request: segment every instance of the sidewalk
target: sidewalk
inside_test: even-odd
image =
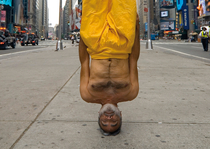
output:
[[[100,105],[87,103],[80,99],[79,88],[80,67],[77,48],[67,44],[67,49],[55,52],[52,46],[36,52],[31,52],[11,58],[0,60],[0,67],[1,71],[0,78],[1,85],[0,92],[0,149],[9,149],[11,146],[15,149],[77,149],[208,149],[210,145],[210,83],[209,79],[210,69],[210,63],[203,62],[165,51],[162,49],[146,50],[144,45],[141,46],[141,54],[138,63],[140,89],[138,97],[134,100],[130,102],[120,103],[119,107],[122,112],[123,117],[123,121],[121,133],[116,136],[103,136],[98,129],[97,119]]]

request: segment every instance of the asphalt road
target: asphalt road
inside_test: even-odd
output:
[[[6,54],[19,52],[28,50],[32,50],[40,48],[42,48],[46,45],[42,44],[41,46],[39,41],[39,45],[34,46],[30,45],[26,46],[20,46],[19,44],[15,46],[17,47],[13,49],[12,47],[8,47],[7,49],[0,49],[0,55],[5,55]]]
[[[203,51],[202,44],[197,42],[188,42],[172,40],[154,40],[156,41],[152,41],[152,42],[154,49],[161,49],[159,48],[166,50],[171,53],[178,53],[182,55],[188,56],[188,57],[206,60],[210,60],[210,52],[206,52]],[[39,41],[39,45],[33,46],[32,45],[24,46],[17,45],[15,49],[12,49],[10,46],[8,49],[4,50],[0,50],[0,56],[12,54],[10,53],[20,53],[24,51],[36,50],[37,49],[49,46],[55,47],[56,45],[56,40],[47,40],[45,41]],[[62,40],[64,45],[67,44],[71,43],[71,41],[69,40]],[[141,42],[142,45],[146,44],[146,40],[142,41]],[[210,51],[210,44],[209,46],[209,51]]]
[[[13,47],[8,47],[6,50],[2,49],[0,49],[0,57],[3,56],[7,55],[16,54],[29,51],[34,51],[34,50],[50,46],[52,46],[52,48],[56,49],[56,44],[57,40],[47,40],[43,41],[39,41],[39,45],[34,45],[36,46],[30,45],[26,46],[22,46],[19,44],[17,44],[15,49],[11,48]],[[61,40],[63,41],[63,45],[71,43],[71,41],[69,40]]]
[[[203,47],[202,49],[202,44],[198,42],[194,42],[174,41],[167,40],[169,41],[158,40],[156,41],[152,41],[152,42],[154,49],[158,49],[160,48],[168,51],[169,52],[177,53],[190,57],[200,59],[206,60],[210,60],[210,43],[209,46],[209,50],[208,52],[204,52]],[[146,41],[141,41],[141,44],[146,44]]]

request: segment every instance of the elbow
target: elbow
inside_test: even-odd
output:
[[[88,97],[85,93],[80,90],[80,95],[81,97],[84,101],[89,103],[90,102],[90,98],[88,98]]]
[[[130,97],[130,101],[134,100],[138,95],[139,91],[139,84],[137,82],[133,87],[133,89]]]
[[[94,100],[93,96],[90,94],[86,88],[82,88],[80,85],[80,95],[83,100],[88,103],[96,103]]]
[[[80,92],[80,95],[83,100],[88,103],[92,102],[91,101],[90,98],[88,98],[85,94]]]
[[[83,100],[87,102],[90,102],[90,97],[88,96],[88,92],[86,88],[86,87],[81,84],[80,85],[80,95]]]

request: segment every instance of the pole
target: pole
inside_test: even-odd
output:
[[[62,0],[60,0],[60,4],[59,13],[59,40],[61,40],[61,18],[62,4]]]
[[[148,0],[148,25],[147,29],[148,27],[147,32],[148,39],[146,43],[146,49],[151,50],[153,49],[152,44],[150,30],[150,0]]]
[[[61,50],[63,50],[63,46],[61,36],[61,19],[62,5],[62,0],[60,0],[59,14],[59,27],[58,40],[56,46],[56,51]]]

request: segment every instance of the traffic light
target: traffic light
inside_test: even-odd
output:
[[[191,20],[191,24],[195,24],[194,20]]]
[[[70,26],[70,22],[68,20],[68,26]]]

